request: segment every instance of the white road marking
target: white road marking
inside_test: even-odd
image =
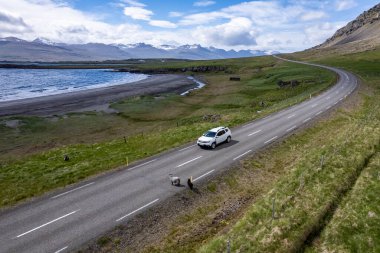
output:
[[[67,246],[63,248],[55,252],[55,253],[59,253],[63,251],[69,247]]]
[[[347,95],[345,95],[344,98],[347,98]]]
[[[89,183],[80,187],[73,189],[63,193],[57,195],[53,197],[50,198],[53,199],[54,199],[62,196],[75,191],[86,187],[91,185],[95,183],[96,182],[93,182]]]
[[[289,119],[295,116],[295,114],[293,114],[289,116],[288,119]]]
[[[338,101],[333,104],[335,105],[339,102]]]
[[[317,106],[319,104],[313,104],[312,107],[313,108]]]
[[[194,179],[193,178],[193,182],[194,182],[200,179],[205,176],[206,176],[211,173],[215,171],[214,169],[210,171]]]
[[[244,128],[251,125],[255,123],[256,122],[252,122],[252,123],[247,124],[241,127]]]
[[[142,166],[149,164],[157,160],[158,159],[154,159],[152,160],[139,165],[133,167],[128,169],[128,171],[130,171]]]
[[[325,108],[327,109],[327,110],[331,108],[331,106],[329,106]]]
[[[314,115],[316,115],[316,116],[322,113],[324,111],[320,111]]]
[[[325,99],[328,100],[330,99],[330,96],[329,96]]]
[[[188,147],[184,148],[178,151],[180,152],[191,148],[197,145],[198,144],[193,144],[195,145],[192,145]]]
[[[304,123],[310,120],[312,118],[308,118],[304,120],[303,123]]]
[[[263,143],[266,144],[278,138],[278,136],[276,136],[270,139]]]
[[[195,158],[186,162],[181,164],[177,166],[177,168],[181,167],[198,159],[202,157],[203,156],[199,156]]]
[[[158,198],[141,207],[135,210],[120,218],[115,221],[117,222],[137,212],[149,206],[150,205],[151,205],[159,200]]]
[[[343,100],[343,98],[340,98],[339,101]]]
[[[248,135],[249,136],[251,136],[258,133],[262,131],[261,129],[259,130],[254,132]]]
[[[347,79],[349,79],[348,75],[345,73],[344,74]]]
[[[298,126],[292,126],[292,127],[286,130],[286,132],[288,132],[296,128]]]
[[[248,151],[238,156],[233,159],[234,161],[247,154],[251,152],[253,150],[248,150]]]
[[[17,236],[14,238],[18,238],[23,236],[32,232],[48,225],[62,219],[79,211],[80,209],[77,210],[62,216],[58,218],[44,224],[28,231]]]

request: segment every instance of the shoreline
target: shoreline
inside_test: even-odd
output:
[[[135,82],[125,84],[106,87],[83,90],[72,92],[17,100],[0,102],[0,116],[28,115],[43,116],[66,114],[70,112],[85,111],[87,107],[92,111],[98,107],[103,107],[108,104],[128,97],[140,95],[153,95],[163,93],[174,93],[181,94],[199,85],[195,81],[183,75],[165,74],[158,74],[152,75],[145,79]]]

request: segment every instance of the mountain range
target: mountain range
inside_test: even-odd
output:
[[[44,38],[38,38],[32,41],[28,41],[13,37],[0,38],[0,61],[39,61],[43,62],[66,61],[93,61],[114,60],[135,59],[158,58],[166,58],[185,59],[198,60],[215,59],[234,58],[258,56],[267,54],[263,51],[240,50],[240,51],[219,49],[212,47],[203,47],[200,45],[185,45],[179,46],[167,45],[155,46],[143,43],[131,44],[108,44],[98,43],[76,44],[56,43]]]

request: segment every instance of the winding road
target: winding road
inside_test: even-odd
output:
[[[179,176],[183,179],[193,176],[194,181],[207,180],[207,177],[221,169],[225,168],[296,130],[337,105],[355,90],[358,81],[354,75],[340,69],[312,64],[308,64],[318,67],[322,67],[335,72],[340,76],[336,85],[318,96],[259,120],[254,121],[232,130],[233,138],[231,143],[218,146],[215,150],[204,150],[193,144],[172,150],[129,166],[122,170],[107,174],[62,190],[55,191],[29,202],[7,210],[0,213],[0,252],[65,252],[74,250],[94,238],[113,228],[119,224],[124,223],[137,214],[152,207],[156,204],[180,191],[185,188],[171,186],[167,174],[172,173]]]

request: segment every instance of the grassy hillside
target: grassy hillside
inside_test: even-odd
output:
[[[8,206],[30,197],[39,195],[47,191],[74,183],[96,174],[122,166],[132,162],[194,140],[205,130],[216,125],[227,125],[232,127],[247,121],[258,118],[308,98],[310,94],[316,94],[335,82],[335,75],[325,70],[279,61],[271,57],[259,57],[257,58],[216,61],[210,64],[229,64],[229,73],[221,72],[206,73],[203,77],[208,83],[206,87],[185,97],[171,94],[159,96],[142,96],[130,98],[111,105],[118,113],[111,114],[90,112],[48,117],[6,117],[0,119],[0,187],[4,190],[0,191],[0,206]],[[298,80],[301,84],[296,87],[279,88],[276,83],[280,80]],[[203,115],[221,115],[220,121],[212,122],[203,119]],[[230,73],[241,76],[241,82],[229,81]],[[165,63],[168,64],[192,64],[198,66],[208,62]],[[65,154],[69,154],[70,162],[62,161]],[[17,127],[10,127],[9,122],[18,122]]]

